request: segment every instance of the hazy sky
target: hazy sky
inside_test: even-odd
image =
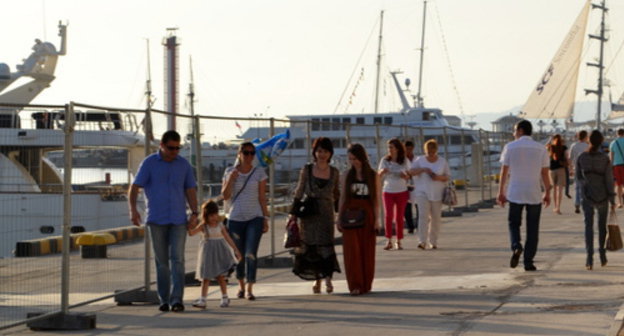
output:
[[[3,9],[11,9],[0,22],[2,27],[0,61],[8,64],[14,72],[16,64],[29,55],[35,37],[58,45],[57,20],[68,21],[68,54],[60,58],[55,82],[36,99],[36,103],[62,104],[71,100],[97,105],[142,108],[147,56],[145,39],[149,37],[156,108],[163,108],[163,48],[161,43],[168,27],[177,27],[180,40],[180,91],[182,103],[188,87],[189,55],[193,58],[198,113],[205,115],[223,115],[249,117],[261,113],[266,116],[281,117],[292,114],[333,113],[343,90],[349,97],[357,85],[352,105],[346,105],[347,97],[337,111],[368,112],[372,109],[374,63],[377,44],[379,11],[385,9],[383,55],[384,71],[401,69],[412,82],[411,89],[416,90],[423,0],[326,0],[308,1],[286,0],[210,1],[112,0],[106,1],[3,1]],[[428,10],[423,92],[426,106],[442,108],[446,114],[461,114],[454,84],[461,99],[463,111],[467,115],[504,111],[523,104],[545,69],[583,5],[583,0],[430,0]],[[624,3],[608,0],[611,40],[605,52],[610,61],[624,40]],[[616,97],[624,90],[624,64],[618,62],[608,73]],[[392,109],[399,102],[387,77],[383,87],[383,110]],[[583,70],[579,78],[579,90],[595,85],[594,69]],[[590,31],[597,32],[598,24],[595,10],[588,26]],[[586,53],[594,58],[599,53],[594,42]],[[577,100],[596,100],[579,94]],[[362,67],[363,79],[356,85]],[[360,53],[364,55],[361,64],[357,64]],[[624,59],[624,51],[617,56]]]

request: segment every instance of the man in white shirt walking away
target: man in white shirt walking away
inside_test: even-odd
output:
[[[573,176],[578,177],[578,175],[575,175],[574,169],[575,169],[578,157],[584,152],[588,150],[589,145],[587,140],[588,133],[584,130],[577,133],[577,141],[570,147],[568,160],[571,164],[570,169],[570,175]],[[582,192],[580,186],[578,178],[575,178],[575,213],[579,214],[580,212],[581,200]]]
[[[514,125],[514,136],[516,140],[505,145],[501,157],[501,177],[497,201],[503,207],[508,200],[509,204],[508,222],[511,247],[513,252],[510,262],[510,267],[514,268],[518,265],[520,256],[524,250],[524,264],[525,271],[537,271],[533,261],[537,250],[539,230],[539,225],[542,203],[547,207],[550,203],[550,195],[551,185],[549,175],[549,158],[545,147],[531,138],[532,130],[532,125],[528,120],[523,120]],[[523,208],[526,208],[526,237],[524,249],[521,242],[520,228]],[[543,195],[541,189],[540,178],[545,188]],[[507,181],[509,185],[506,189]]]

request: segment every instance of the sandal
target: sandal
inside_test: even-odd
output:
[[[245,297],[245,291],[243,290],[239,290],[237,294],[237,298],[242,299]]]
[[[399,250],[403,250],[403,248],[400,241],[397,241],[396,244],[396,249]]]
[[[247,295],[247,299],[251,301],[257,300],[256,299],[256,297],[252,294],[254,293],[248,293]]]
[[[360,295],[360,290],[358,289],[353,289],[355,290],[351,290],[350,293],[351,296],[355,296]]]
[[[320,286],[321,286],[320,282],[316,281],[312,288],[314,294],[319,294],[321,291]]]
[[[331,282],[331,281],[327,282],[326,283],[326,293],[329,294],[333,293],[334,288],[332,283]]]
[[[391,239],[390,241],[389,239],[385,247],[384,246],[384,250],[391,250],[393,246]]]

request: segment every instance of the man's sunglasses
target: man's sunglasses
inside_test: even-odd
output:
[[[179,150],[182,148],[179,146],[166,146],[167,149],[171,151]]]
[[[249,156],[255,155],[256,152],[254,151],[250,151],[244,150],[240,152],[244,155],[251,155]]]

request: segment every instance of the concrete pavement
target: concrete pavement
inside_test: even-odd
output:
[[[299,281],[288,269],[260,269],[255,290],[257,301],[233,299],[230,308],[219,308],[217,288],[213,286],[206,310],[195,309],[189,304],[199,295],[199,287],[188,287],[185,294],[186,309],[184,313],[160,313],[154,305],[115,306],[110,300],[75,309],[79,312],[96,312],[98,329],[72,332],[47,332],[47,334],[98,335],[203,335],[216,332],[229,335],[422,335],[616,335],[622,323],[620,308],[624,300],[624,256],[621,251],[608,253],[609,264],[601,268],[596,258],[594,271],[586,271],[582,215],[573,214],[570,200],[564,200],[564,215],[556,215],[548,208],[543,210],[539,249],[536,260],[537,272],[525,272],[521,265],[515,269],[509,269],[510,252],[506,221],[507,209],[496,208],[452,218],[444,218],[438,250],[418,250],[416,236],[406,235],[403,251],[383,251],[385,239],[378,239],[376,280],[371,294],[355,297],[348,296],[343,274],[337,274],[334,282],[335,294],[313,295],[310,282]],[[40,333],[21,327],[3,331],[7,335],[31,335]],[[236,286],[230,286],[229,295],[235,297]],[[341,247],[337,246],[339,260],[342,265]],[[191,269],[195,266],[189,262],[186,269]]]

